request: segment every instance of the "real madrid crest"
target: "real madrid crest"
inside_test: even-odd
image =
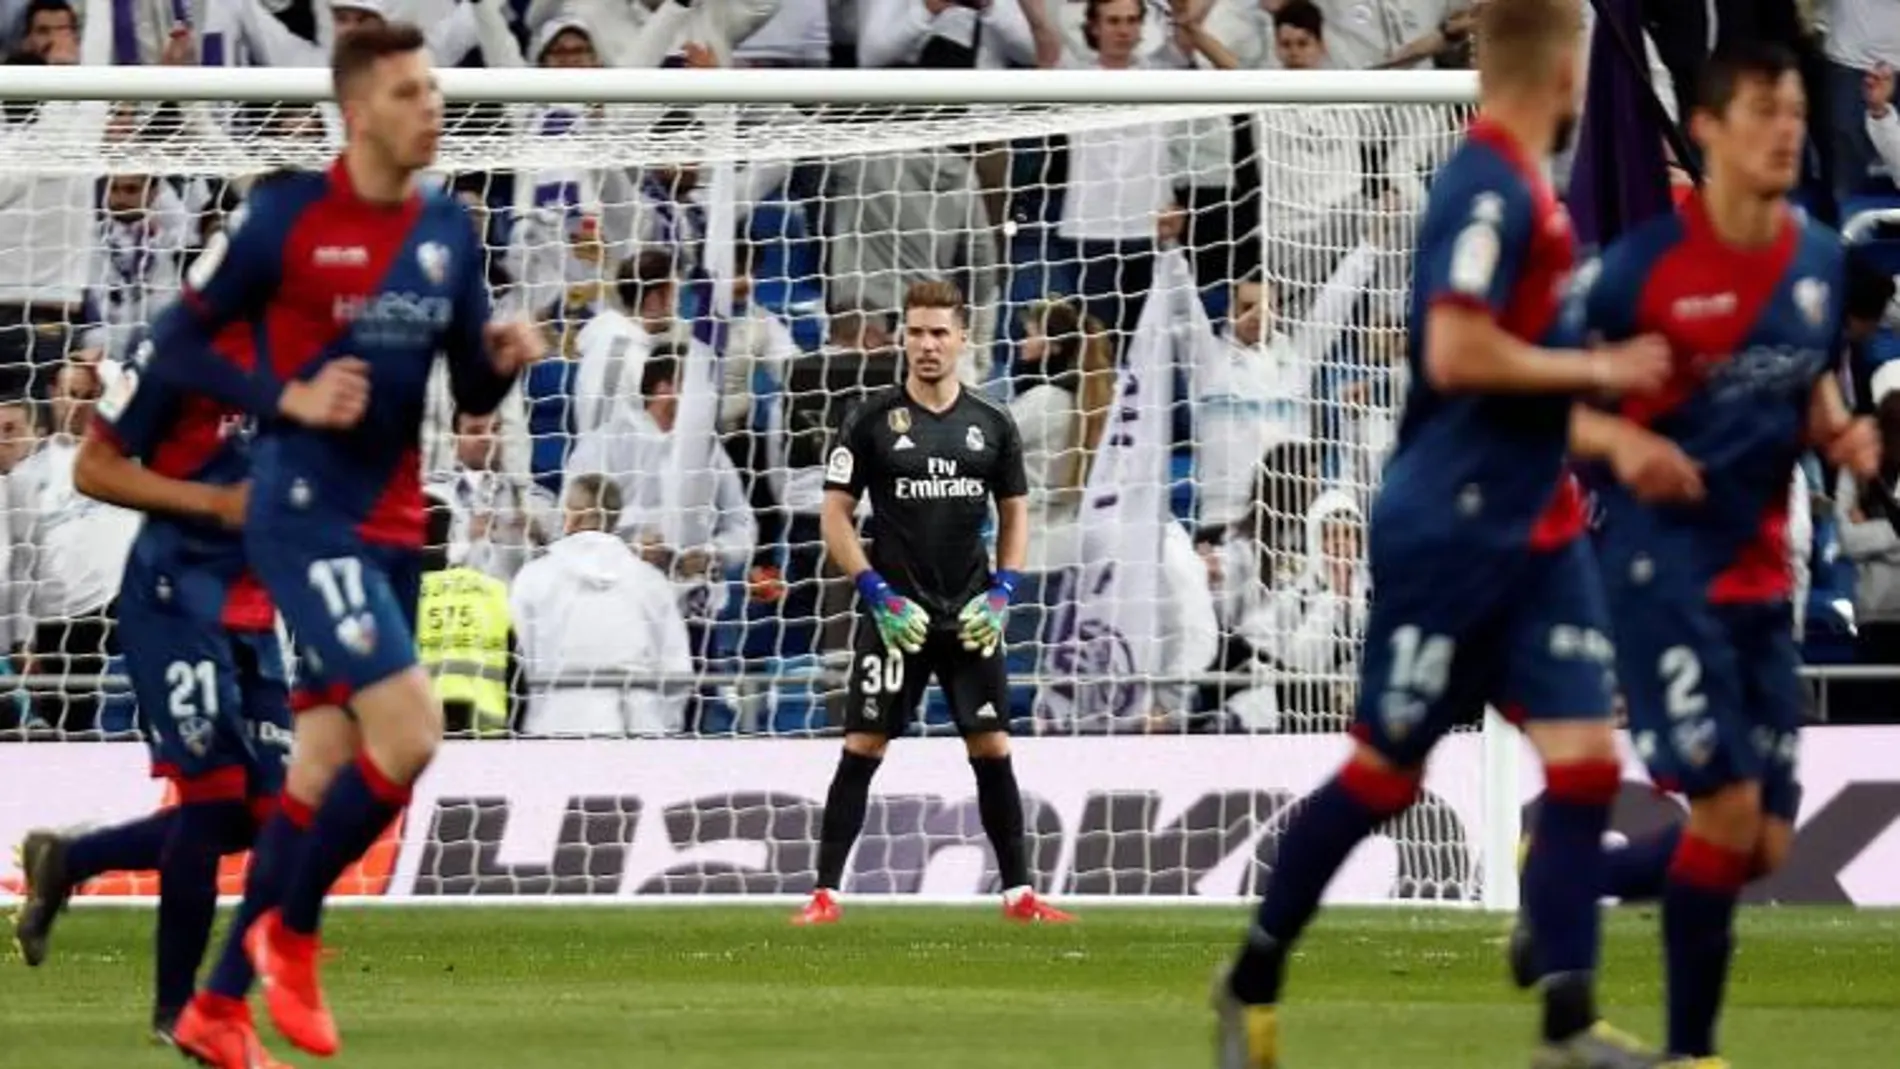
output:
[[[430,283],[440,285],[447,277],[450,255],[446,245],[433,241],[422,242],[417,251],[418,265]]]
[[[1827,318],[1829,291],[1828,285],[1813,277],[1807,277],[1799,280],[1793,287],[1793,300],[1801,314],[1811,327],[1819,327]]]
[[[912,424],[911,415],[908,409],[900,407],[891,409],[888,413],[887,418],[888,425],[892,432],[899,434],[906,434],[911,428]]]
[[[983,450],[985,445],[985,438],[980,428],[973,425],[968,428],[966,435],[966,447],[973,452],[979,452]]]

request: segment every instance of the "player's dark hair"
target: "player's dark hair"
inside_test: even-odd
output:
[[[656,395],[661,386],[677,384],[681,364],[686,354],[681,347],[672,342],[654,346],[642,364],[640,386],[642,398],[649,400]]]
[[[357,79],[372,69],[381,59],[421,51],[426,45],[426,40],[421,30],[412,23],[393,21],[381,25],[369,24],[340,37],[335,44],[331,60],[333,90],[338,99],[344,98]]]
[[[1740,40],[1723,45],[1705,62],[1698,76],[1695,108],[1719,116],[1726,112],[1740,88],[1751,82],[1775,83],[1790,73],[1799,73],[1800,65],[1797,56],[1786,47],[1772,42],[1756,40]]]
[[[1276,35],[1281,28],[1290,26],[1303,31],[1318,39],[1324,39],[1324,16],[1320,9],[1310,0],[1289,0],[1271,17]]]
[[[617,277],[616,286],[623,307],[630,313],[637,313],[647,295],[661,287],[673,285],[676,281],[674,270],[674,259],[671,253],[658,250],[648,250],[631,257],[622,264]]]
[[[952,309],[961,323],[965,317],[965,306],[963,294],[955,284],[945,280],[933,279],[914,282],[907,290],[904,302],[905,312],[919,308],[933,308]]]

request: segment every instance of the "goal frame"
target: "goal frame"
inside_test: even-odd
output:
[[[962,106],[1006,105],[1259,107],[1293,105],[1473,105],[1478,80],[1473,72],[1319,71],[944,71],[922,79],[905,70],[700,70],[515,68],[511,69],[442,69],[437,75],[446,100],[467,103],[523,104],[557,101],[690,106],[744,104]],[[0,67],[0,101],[136,101],[316,103],[333,100],[329,71],[321,68],[211,68],[66,66],[58,67]],[[1495,712],[1487,712],[1482,728],[1484,837],[1480,849],[1481,908],[1508,912],[1519,905],[1515,861],[1520,830],[1520,780],[1524,748],[1515,731]],[[491,899],[452,897],[441,901],[492,905]],[[1137,895],[1129,904],[1153,904],[1158,899]]]

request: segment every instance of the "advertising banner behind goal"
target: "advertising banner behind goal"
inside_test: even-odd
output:
[[[833,741],[679,741],[450,743],[420,783],[395,856],[346,890],[382,889],[385,898],[500,903],[528,896],[677,901],[800,894],[811,887],[821,804],[837,750]],[[1039,885],[1056,895],[1235,901],[1257,893],[1291,804],[1335,769],[1347,745],[1341,737],[1245,737],[1019,739],[1017,752]],[[1888,756],[1900,750],[1900,728],[1821,728],[1804,735],[1802,765],[1806,794],[1797,843],[1786,871],[1750,893],[1758,900],[1900,907],[1900,772]],[[863,838],[846,876],[847,893],[964,901],[994,891],[997,882],[978,819],[967,763],[954,745],[907,740],[894,747],[878,779]],[[1332,901],[1347,903],[1477,903],[1482,865],[1481,740],[1463,735],[1448,739],[1435,756],[1422,804],[1358,850],[1333,885]],[[162,802],[162,786],[145,779],[142,746],[100,744],[0,747],[0,843],[16,842],[31,825],[119,821]],[[1617,810],[1617,831],[1638,834],[1673,816],[1674,801],[1655,793],[1626,753],[1626,788]],[[106,894],[150,893],[150,881],[108,877],[94,886]],[[1533,770],[1520,787],[1528,805],[1539,790]]]

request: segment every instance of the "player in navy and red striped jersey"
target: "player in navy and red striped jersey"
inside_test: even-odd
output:
[[[128,555],[118,598],[116,621],[131,682],[153,755],[153,775],[174,783],[178,805],[147,818],[68,839],[49,833],[30,834],[22,851],[30,891],[15,934],[30,965],[43,961],[52,924],[77,885],[107,870],[156,868],[160,874],[154,1030],[167,1038],[191,996],[215,914],[217,866],[221,855],[250,846],[259,820],[267,820],[284,778],[291,737],[286,668],[271,601],[246,567],[240,536],[249,464],[250,426],[242,412],[145,378],[142,358],[123,369],[101,401],[75,464],[74,481],[80,493],[148,515]]]
[[[414,176],[433,163],[442,127],[442,100],[418,29],[393,22],[340,39],[331,68],[346,130],[346,149],[328,172],[281,176],[251,190],[241,222],[195,264],[182,299],[154,323],[152,376],[184,382],[262,417],[244,535],[248,559],[277,604],[299,647],[297,746],[352,738],[346,706],[363,747],[330,781],[282,885],[280,906],[262,915],[250,934],[273,1022],[296,1047],[324,1057],[338,1050],[338,1034],[317,982],[318,930],[324,894],[395,818],[440,741],[442,717],[429,677],[417,665],[413,635],[424,523],[418,448],[428,377],[438,353],[446,353],[456,409],[473,414],[491,413],[541,346],[527,324],[491,324],[482,245],[465,209],[449,195],[418,191]],[[180,1043],[227,1059],[249,1027],[237,1000],[210,992],[195,999],[178,1027]],[[254,371],[222,358],[206,343],[229,323],[243,323],[259,356]]]
[[[1600,1024],[1594,1003],[1600,842],[1620,780],[1611,714],[1611,652],[1601,588],[1586,544],[1581,496],[1565,468],[1571,409],[1580,394],[1640,392],[1661,385],[1667,353],[1658,339],[1638,339],[1607,351],[1577,352],[1560,314],[1574,256],[1570,228],[1543,175],[1544,162],[1573,126],[1580,68],[1577,0],[1493,0],[1479,14],[1480,113],[1465,142],[1435,177],[1415,258],[1409,358],[1413,374],[1397,447],[1372,510],[1369,546],[1374,595],[1362,663],[1354,752],[1337,776],[1293,810],[1258,916],[1239,958],[1217,988],[1222,1069],[1265,1069],[1276,1065],[1283,972],[1293,944],[1317,911],[1324,889],[1358,843],[1417,799],[1428,754],[1440,737],[1494,705],[1520,724],[1542,757],[1548,786],[1525,879],[1525,907],[1551,966],[1536,1066],[1545,1069],[1653,1066],[1656,1058]]]
[[[1862,479],[1877,478],[1881,445],[1871,420],[1852,418],[1832,370],[1843,321],[1846,255],[1837,234],[1798,215],[1785,201],[1798,179],[1807,107],[1796,57],[1776,45],[1753,45],[1716,54],[1705,66],[1690,126],[1707,166],[1707,184],[1678,211],[1630,233],[1605,253],[1585,299],[1588,328],[1611,340],[1654,331],[1669,339],[1674,373],[1659,394],[1626,400],[1618,414],[1580,413],[1575,429],[1578,454],[1612,462],[1622,482],[1605,490],[1599,545],[1634,742],[1657,783],[1689,796],[1688,824],[1615,852],[1604,890],[1625,899],[1661,897],[1668,987],[1668,1051],[1686,1066],[1716,1067],[1714,1031],[1732,948],[1734,907],[1743,885],[1785,860],[1799,803],[1794,760],[1803,705],[1786,530],[1793,468],[1811,445]],[[1533,974],[1546,966],[1539,937],[1519,949],[1531,951]]]

